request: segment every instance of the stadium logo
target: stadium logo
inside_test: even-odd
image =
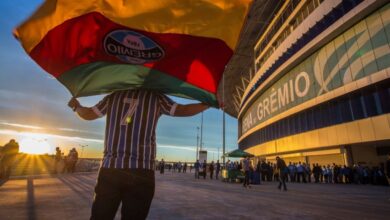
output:
[[[120,60],[127,63],[134,64],[141,64],[153,62],[160,60],[164,57],[164,53],[163,49],[159,45],[149,38],[139,33],[133,31],[127,30],[115,30],[106,35],[104,42],[104,48],[106,53],[110,55],[115,56]]]

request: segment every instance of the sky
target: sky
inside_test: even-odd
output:
[[[13,37],[12,32],[15,27],[28,18],[43,1],[39,0],[1,0],[0,5],[0,128],[0,146],[5,145],[12,137],[18,141],[22,149],[29,149],[34,148],[34,152],[54,152],[55,147],[59,146],[66,155],[71,148],[76,148],[82,157],[97,158],[102,158],[105,122],[105,117],[94,121],[84,121],[77,117],[71,109],[66,106],[71,96],[65,87],[38,66],[25,52],[18,41]],[[173,118],[169,116],[162,116],[159,121],[157,129],[157,159],[163,158],[167,161],[195,161],[197,137],[197,129],[201,123],[201,114],[195,116],[182,118]],[[222,155],[222,110],[210,109],[203,113],[203,148],[208,150],[208,160],[215,160]],[[237,120],[226,114],[226,151],[237,149]],[[94,96],[79,99],[83,106],[93,106],[105,96]],[[178,103],[183,104],[196,103],[196,101],[172,97]]]

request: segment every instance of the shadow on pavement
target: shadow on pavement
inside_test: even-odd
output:
[[[28,219],[31,220],[36,220],[35,203],[34,189],[34,185],[33,178],[29,177],[28,179],[27,177],[27,207]]]

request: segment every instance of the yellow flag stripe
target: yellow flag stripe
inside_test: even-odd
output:
[[[15,30],[15,36],[20,39],[25,50],[29,53],[44,37],[49,31],[67,20],[92,12],[99,12],[111,20],[117,23],[131,28],[158,33],[174,33],[222,39],[231,49],[235,48],[251,0],[126,0],[81,0],[76,2],[67,0],[47,0],[29,19]]]

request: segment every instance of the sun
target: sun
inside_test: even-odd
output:
[[[26,137],[19,142],[20,150],[19,148],[20,152],[21,152],[29,154],[34,154],[36,155],[50,153],[51,149],[50,145],[49,145],[45,139],[41,139],[30,137]]]

